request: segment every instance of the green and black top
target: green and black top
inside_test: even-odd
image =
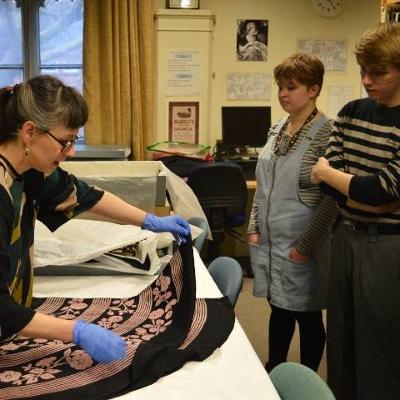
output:
[[[18,175],[10,163],[5,158],[0,158],[0,306],[0,341],[20,331],[33,317],[34,311],[29,308],[31,303],[33,274],[32,268],[34,235],[34,226],[36,218],[43,222],[52,231],[80,213],[93,207],[102,197],[103,191],[91,187],[59,168],[47,177],[42,173],[32,169],[22,175]]]

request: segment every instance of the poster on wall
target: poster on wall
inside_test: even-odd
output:
[[[345,71],[346,67],[346,63],[347,43],[345,39],[299,39],[297,47],[298,52],[312,54],[320,59],[324,66],[326,71]]]
[[[272,78],[270,74],[260,73],[231,73],[227,75],[227,100],[259,100],[270,101],[271,93],[271,84]]]
[[[268,51],[268,20],[249,20],[239,19],[237,22],[237,32],[236,55],[238,61],[267,61]]]
[[[177,142],[181,142],[193,144],[198,144],[199,136],[199,102],[169,102],[168,122],[169,130],[169,141]]]
[[[168,52],[167,59],[167,81],[166,96],[200,96],[200,50],[172,50]]]

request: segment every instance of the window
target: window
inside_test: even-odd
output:
[[[56,76],[67,84],[76,88],[82,93],[83,84],[82,63],[83,21],[83,0],[0,0],[0,87],[12,85],[39,74],[48,74]]]

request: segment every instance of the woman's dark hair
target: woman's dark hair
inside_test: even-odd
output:
[[[0,89],[0,144],[15,139],[17,133],[25,121],[31,121],[41,130],[47,131],[57,124],[61,124],[69,129],[75,129],[81,127],[87,122],[88,116],[88,108],[86,102],[80,93],[73,88],[65,85],[58,79],[54,77],[46,75],[40,75],[20,84],[11,87],[7,87]]]
[[[310,88],[316,84],[319,88],[318,95],[322,88],[324,72],[324,67],[321,61],[313,55],[301,53],[297,53],[282,61],[279,65],[274,68],[274,79],[278,84],[284,80],[295,80],[301,84],[305,85],[308,88]]]

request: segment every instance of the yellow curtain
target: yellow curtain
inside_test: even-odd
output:
[[[145,160],[145,146],[153,142],[153,110],[154,60],[154,39],[153,0],[85,0],[84,19],[84,49],[83,53],[84,73],[84,95],[88,103],[90,115],[85,130],[86,144],[121,144],[130,145],[134,152],[134,159]]]

